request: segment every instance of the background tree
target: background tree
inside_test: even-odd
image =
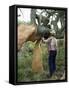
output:
[[[40,29],[39,32],[43,33],[43,30],[44,30],[44,32],[50,30],[50,29],[54,29],[56,31],[56,36],[57,38],[63,38],[64,35],[64,31],[65,31],[65,12],[60,10],[40,9],[40,12],[38,11],[38,9],[31,9],[31,21],[36,24],[38,27]],[[60,27],[59,27],[58,23],[60,23]],[[36,23],[36,20],[37,20],[37,23]],[[45,30],[44,29],[45,29]]]

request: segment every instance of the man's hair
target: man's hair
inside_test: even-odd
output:
[[[49,31],[44,34],[44,38],[47,39],[51,36],[51,33]]]

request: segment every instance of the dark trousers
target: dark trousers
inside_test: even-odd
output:
[[[56,57],[57,51],[55,50],[56,51],[51,50],[50,52],[49,50],[49,70],[51,77],[52,75],[56,70]]]

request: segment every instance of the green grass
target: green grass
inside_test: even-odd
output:
[[[18,81],[21,82],[26,81],[24,82],[28,81],[26,82],[31,81],[38,81],[42,80],[40,81],[44,80],[42,81],[47,80],[56,80],[55,76],[54,74],[52,78],[48,78],[47,76],[49,72],[48,59],[48,54],[46,46],[47,48],[47,46],[43,44],[41,45],[42,53],[42,58],[43,66],[44,70],[43,73],[33,73],[32,70],[32,60],[34,47],[35,47],[33,43],[29,41],[30,42],[28,42],[24,44],[24,48],[19,52],[18,53]],[[57,79],[60,79],[63,74],[65,67],[65,55],[64,51],[65,53],[64,49],[63,40],[59,40],[58,45],[58,51],[56,61],[56,68],[57,66],[56,73]]]

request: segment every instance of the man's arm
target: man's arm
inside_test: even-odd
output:
[[[52,38],[49,38],[45,40],[43,36],[42,39],[42,40],[44,43],[48,43],[51,39]]]

